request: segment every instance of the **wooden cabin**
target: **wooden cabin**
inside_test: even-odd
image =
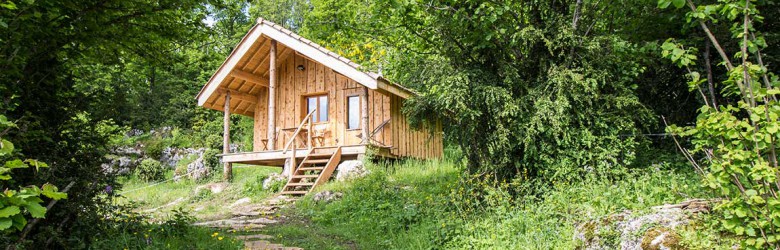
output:
[[[441,125],[432,130],[413,130],[400,110],[405,100],[415,95],[413,91],[391,82],[378,74],[362,71],[359,65],[308,40],[274,23],[259,18],[257,24],[248,32],[230,55],[202,89],[197,96],[199,106],[224,112],[224,153],[221,157],[225,166],[225,178],[231,178],[232,163],[277,166],[284,166],[286,162],[294,167],[284,170],[294,180],[298,174],[314,175],[308,171],[322,168],[313,183],[320,183],[320,178],[325,180],[341,161],[360,158],[370,150],[378,157],[395,158],[437,158],[443,155]],[[254,121],[253,148],[251,152],[229,153],[229,114],[236,114],[252,117]]]

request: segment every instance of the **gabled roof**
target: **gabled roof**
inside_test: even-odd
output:
[[[267,45],[269,40],[277,40],[277,57],[283,60],[292,53],[297,53],[326,66],[366,87],[399,96],[405,99],[415,94],[410,90],[387,80],[378,74],[362,71],[360,65],[331,51],[272,22],[259,18],[256,25],[243,37],[241,41],[197,95],[198,105],[219,110],[218,99],[226,89],[230,91],[238,91],[256,95],[261,90],[257,86],[267,86],[268,82],[267,74],[268,69],[267,58],[270,53]],[[246,107],[244,115],[250,115]]]

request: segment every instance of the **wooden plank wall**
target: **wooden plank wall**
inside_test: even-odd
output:
[[[425,159],[432,158],[439,158],[443,156],[443,137],[441,124],[437,123],[432,133],[425,129],[416,130],[412,129],[402,111],[403,103],[404,99],[397,96],[391,96],[390,111],[393,123],[390,136],[391,141],[394,146],[391,151],[392,154],[404,157],[421,158]]]
[[[355,145],[360,143],[360,130],[346,130],[347,120],[347,96],[361,95],[363,86],[323,65],[294,52],[279,64],[276,103],[277,128],[296,128],[305,116],[306,105],[303,96],[327,94],[329,99],[328,106],[329,118],[327,124],[329,132],[324,141],[325,146],[346,145]],[[400,112],[403,99],[396,96],[391,96],[369,89],[369,128],[370,132],[387,120],[392,119],[374,138],[385,146],[392,147],[391,153],[400,156],[408,156],[418,158],[435,158],[442,156],[441,131],[440,127],[432,134],[422,131],[415,131],[409,128],[405,118]],[[267,87],[258,96],[259,102],[254,111],[255,124],[254,129],[254,151],[262,151],[261,140],[267,137],[266,129],[267,119]],[[290,138],[283,133],[277,135],[276,149],[282,149]],[[305,71],[297,70],[297,65],[304,65]]]

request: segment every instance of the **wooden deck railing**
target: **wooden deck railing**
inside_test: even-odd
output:
[[[301,122],[294,132],[283,150],[282,154],[286,154],[292,145],[293,146],[292,150],[292,154],[290,158],[290,171],[293,171],[297,167],[296,162],[296,151],[295,142],[300,132],[304,125],[307,125],[307,149],[311,150],[312,146],[311,139],[311,130],[312,124],[311,120],[312,114],[318,109],[314,108],[313,110],[309,112]],[[292,176],[292,172],[288,174],[289,178],[293,177]]]

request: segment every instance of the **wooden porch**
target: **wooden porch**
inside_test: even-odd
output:
[[[256,152],[246,152],[223,154],[220,155],[224,163],[235,163],[255,165],[274,166],[283,167],[286,160],[291,158],[294,154],[297,162],[308,156],[310,149],[306,148],[298,148],[293,154],[292,150],[283,151],[285,150],[271,150]],[[391,148],[371,145],[348,145],[346,146],[341,146],[341,160],[354,160],[366,153],[370,147],[375,156],[386,158],[395,158],[390,152]],[[313,147],[321,151],[337,150],[336,146],[328,147]]]

